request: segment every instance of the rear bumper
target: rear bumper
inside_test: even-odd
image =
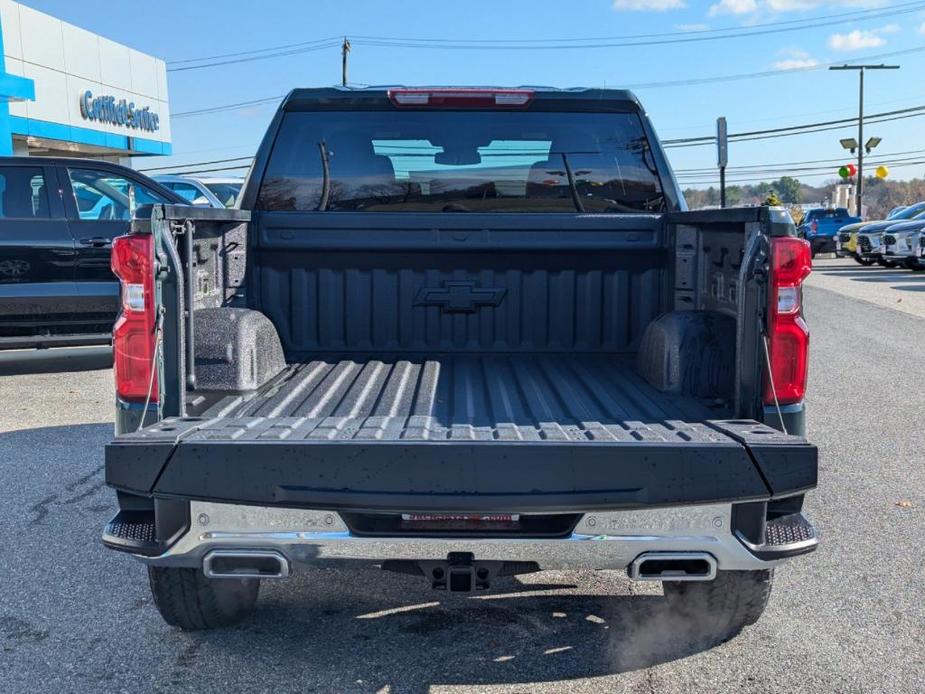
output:
[[[562,538],[380,537],[364,537],[352,533],[340,515],[333,511],[260,507],[191,501],[189,528],[169,548],[151,556],[135,555],[148,565],[198,568],[213,551],[270,552],[284,557],[287,574],[295,568],[377,565],[389,560],[442,561],[451,553],[469,553],[479,562],[535,562],[541,570],[570,569],[626,569],[639,555],[649,552],[705,552],[714,557],[719,570],[753,570],[772,566],[790,557],[814,551],[819,541],[811,525],[798,513],[789,517],[790,526],[773,533],[771,521],[760,545],[753,544],[737,527],[732,503],[583,513],[572,531]],[[130,552],[129,546],[112,536],[112,523],[104,534],[105,544]]]

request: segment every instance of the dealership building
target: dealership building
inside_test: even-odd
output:
[[[128,165],[130,157],[171,154],[171,140],[166,68],[164,61],[75,26],[11,0],[0,0],[0,155],[93,157]]]

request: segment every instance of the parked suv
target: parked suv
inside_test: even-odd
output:
[[[872,224],[879,223],[879,220],[865,222],[861,221],[846,225],[840,228],[836,240],[836,254],[840,257],[851,257],[857,262],[866,266],[873,265],[876,261],[877,257],[864,257],[858,245],[858,236],[861,230]],[[890,221],[894,223],[908,219],[925,210],[925,206],[912,205],[912,206],[894,208],[884,221]],[[910,208],[916,208],[909,212],[909,216],[904,216]]]
[[[914,219],[914,220],[897,223],[887,228],[883,236],[883,252],[885,258],[916,271],[925,270],[925,265],[922,261],[922,240],[925,229],[925,219]]]
[[[883,237],[887,229],[900,221],[909,220],[925,220],[925,201],[906,208],[893,219],[868,223],[858,232],[856,253],[867,264],[876,263],[889,267],[893,267],[897,264],[895,260],[885,256],[883,242]]]
[[[110,250],[112,239],[129,231],[133,204],[184,203],[183,199],[148,178],[128,168],[100,161],[65,158],[0,157],[0,349],[85,344],[105,344],[111,341],[111,331],[119,306],[119,285],[110,268]]]

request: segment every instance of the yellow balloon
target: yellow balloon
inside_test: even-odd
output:
[[[880,165],[882,166],[878,166],[875,172],[877,177],[881,179],[887,178],[889,174],[889,170],[888,167]]]

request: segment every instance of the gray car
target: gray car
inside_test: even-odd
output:
[[[180,175],[162,175],[152,177],[167,188],[175,192],[194,205],[198,206],[218,208],[234,208],[244,179],[232,177],[195,177]]]

